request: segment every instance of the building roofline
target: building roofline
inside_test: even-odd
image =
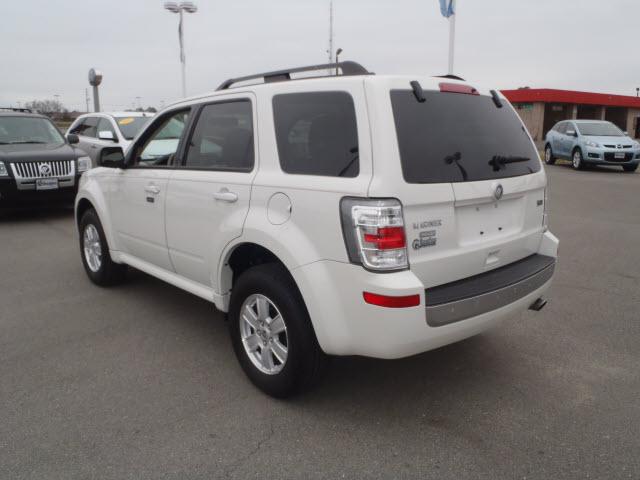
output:
[[[524,88],[513,90],[502,90],[503,95],[512,103],[534,103],[538,102],[549,103],[561,103],[604,106],[633,108],[640,109],[640,98],[633,96],[628,96],[612,94],[552,89],[540,89]]]

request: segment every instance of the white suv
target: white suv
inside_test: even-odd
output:
[[[220,311],[227,312],[234,349],[245,372],[256,385],[273,396],[286,396],[314,384],[328,355],[360,355],[390,359],[416,354],[475,335],[524,310],[543,308],[556,263],[558,241],[547,229],[546,176],[534,144],[512,106],[495,91],[480,92],[455,77],[373,76],[356,63],[344,62],[339,76],[291,79],[296,73],[327,69],[327,65],[272,73],[226,81],[216,92],[178,102],[158,114],[137,137],[126,155],[117,147],[103,149],[102,166],[83,175],[76,205],[82,260],[90,279],[101,286],[121,281],[129,265],[212,302]],[[160,152],[157,142],[177,137],[169,150]]]

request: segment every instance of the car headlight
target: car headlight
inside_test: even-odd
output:
[[[600,148],[600,145],[596,142],[589,140],[585,142],[586,145],[590,147],[596,148]]]
[[[640,148],[640,142],[637,142],[637,141],[633,143],[633,148]]]
[[[78,172],[84,172],[90,169],[92,165],[91,164],[91,158],[87,156],[83,156],[85,157],[79,157],[77,161],[78,163]]]
[[[5,164],[4,163],[0,161],[0,177],[4,177],[8,176],[8,171]]]

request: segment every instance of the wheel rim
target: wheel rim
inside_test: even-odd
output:
[[[252,364],[263,373],[270,375],[274,375],[280,372],[285,366],[288,355],[288,340],[286,324],[275,304],[265,296],[260,294],[253,294],[246,299],[242,305],[240,312],[240,332],[243,346]]]
[[[574,153],[573,160],[573,165],[575,168],[579,168],[581,161],[581,155],[579,151],[577,151]]]
[[[83,235],[83,245],[85,260],[90,270],[95,273],[100,269],[102,262],[102,249],[99,235],[96,227],[92,224],[88,224],[85,228]]]
[[[550,163],[551,159],[551,150],[548,146],[545,151],[545,163]]]

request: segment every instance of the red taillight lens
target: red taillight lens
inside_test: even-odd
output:
[[[365,242],[373,244],[378,250],[384,250],[404,248],[406,244],[404,229],[403,227],[385,227],[377,229],[377,233],[365,233],[364,238]]]
[[[378,306],[390,308],[405,308],[419,306],[420,304],[420,294],[405,296],[389,296],[376,294],[368,292],[363,292],[363,297],[366,303]]]

